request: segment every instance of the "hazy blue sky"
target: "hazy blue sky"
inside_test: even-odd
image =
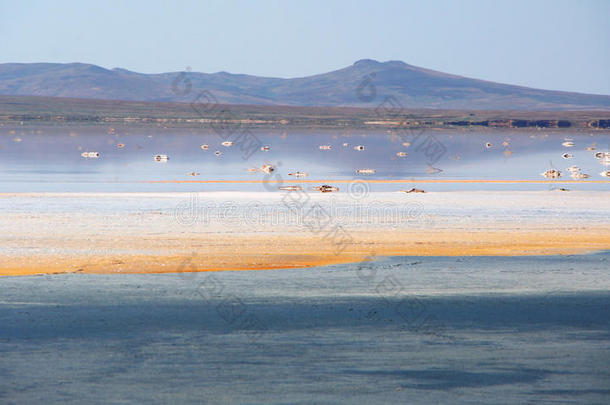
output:
[[[359,59],[401,60],[411,64],[465,76],[540,88],[610,94],[610,1],[417,1],[147,1],[36,1],[0,0],[0,62],[89,62],[109,68],[121,67],[140,72],[179,71],[188,66],[197,71],[209,72],[224,71],[282,77],[298,77],[342,68]]]

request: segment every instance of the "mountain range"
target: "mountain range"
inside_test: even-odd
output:
[[[138,73],[119,68],[107,69],[92,64],[76,63],[61,64],[51,63],[0,63],[0,95],[41,96],[165,102],[191,102],[202,90],[209,90],[220,103],[237,104],[302,106],[340,106],[375,107],[391,96],[393,105],[408,108],[483,110],[610,110],[610,96],[543,90],[467,78],[422,68],[399,61],[380,62],[365,58],[341,70],[300,78],[271,78],[223,72],[214,73],[178,72],[151,74]]]

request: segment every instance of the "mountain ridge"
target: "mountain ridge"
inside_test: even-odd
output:
[[[87,63],[0,63],[0,95],[62,97],[164,102],[190,102],[200,91],[209,90],[220,103],[239,104],[301,106],[329,106],[374,107],[390,96],[402,108],[508,110],[610,110],[610,96],[538,89],[469,78],[419,67],[395,60],[382,62],[371,59],[362,59],[347,67],[329,72],[297,78],[274,78],[224,72],[208,73],[192,72],[140,73],[117,67],[110,69]],[[176,89],[174,81],[188,79],[188,92]],[[365,95],[358,92],[364,85],[370,91]]]

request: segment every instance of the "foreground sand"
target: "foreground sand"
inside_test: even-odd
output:
[[[609,192],[586,192],[569,196],[559,193],[524,193],[480,193],[463,213],[459,208],[472,198],[472,193],[438,193],[414,196],[379,195],[373,203],[398,204],[401,208],[418,199],[417,204],[408,209],[408,217],[397,216],[397,222],[389,224],[383,220],[384,211],[374,213],[363,223],[350,218],[341,220],[341,235],[327,229],[313,232],[311,227],[287,222],[283,224],[272,223],[268,214],[258,216],[256,226],[238,216],[225,216],[216,221],[185,225],[176,222],[174,207],[184,202],[185,195],[124,195],[18,194],[2,196],[4,216],[2,222],[0,276],[67,273],[152,273],[186,271],[242,270],[294,268],[362,261],[374,256],[404,255],[425,256],[578,254],[610,249],[610,224],[607,220]],[[252,198],[241,193],[238,198],[231,196],[232,212],[253,212]],[[280,203],[276,194],[258,196],[257,207],[273,207]],[[227,195],[211,196],[219,208],[229,205]],[[350,209],[355,209],[344,196],[337,201]],[[312,200],[327,206],[329,201],[317,195]],[[387,204],[385,213],[393,213]],[[414,206],[423,211],[414,214]],[[202,192],[200,199],[209,198]]]

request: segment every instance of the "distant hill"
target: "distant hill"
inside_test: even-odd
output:
[[[167,102],[190,102],[201,90],[210,90],[219,102],[230,104],[247,104],[301,106],[345,106],[374,107],[388,96],[394,96],[403,108],[412,108],[504,110],[610,110],[610,96],[541,90],[467,78],[421,68],[398,61],[381,62],[365,59],[343,69],[308,77],[291,79],[269,78],[222,72],[212,74],[189,72],[179,77],[187,77],[191,84],[190,93],[182,95],[183,85],[172,86],[179,76],[179,72],[156,74],[143,74],[117,68],[109,70],[94,65],[78,63],[62,64],[41,63],[25,64],[14,63],[0,64],[0,95],[44,96]],[[362,84],[373,84],[375,92],[371,92],[371,87]]]

